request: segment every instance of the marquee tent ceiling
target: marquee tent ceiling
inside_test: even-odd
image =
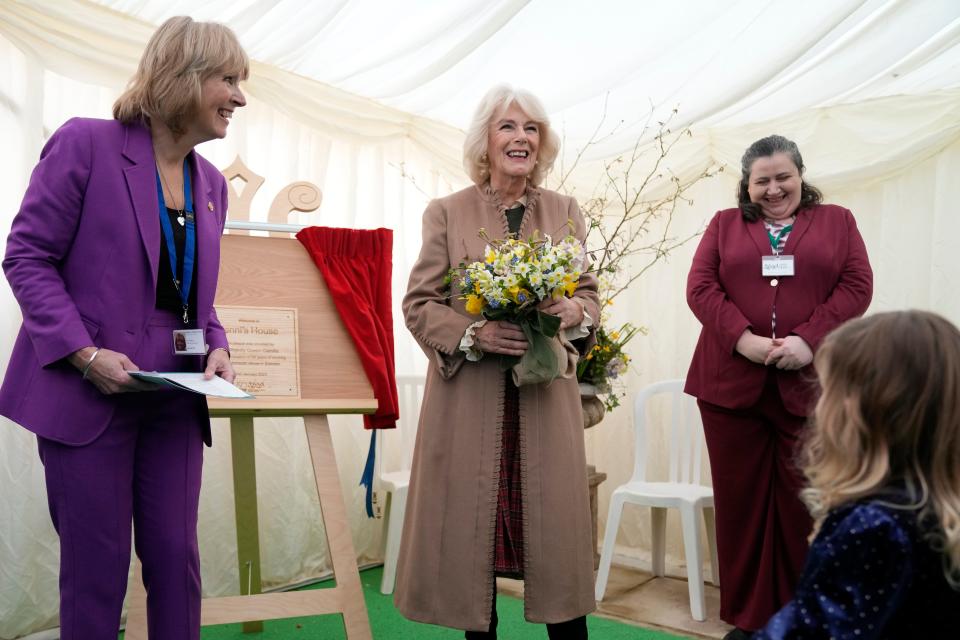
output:
[[[534,90],[565,130],[568,142],[582,142],[596,129],[606,105],[607,124],[624,123],[593,152],[608,157],[632,145],[652,106],[658,118],[678,106],[682,120],[712,127],[729,127],[776,118],[798,110],[861,102],[886,96],[927,94],[960,86],[960,3],[955,0],[723,0],[588,0],[334,0],[309,2],[290,0],[97,0],[98,4],[153,25],[181,12],[231,25],[254,59],[404,111],[464,129],[482,92],[500,81]]]
[[[292,181],[311,181],[323,190],[322,210],[291,213],[291,222],[394,229],[394,293],[398,368],[421,372],[427,364],[404,326],[399,307],[408,272],[420,248],[420,219],[426,200],[466,184],[461,162],[462,131],[482,93],[499,81],[525,87],[539,95],[565,133],[564,153],[576,152],[607,113],[602,144],[591,147],[575,185],[581,203],[606,161],[634,145],[652,109],[654,122],[679,107],[675,124],[690,123],[694,134],[669,153],[669,173],[694,176],[709,162],[728,167],[716,180],[701,181],[671,223],[678,238],[695,233],[718,207],[731,206],[739,159],[747,143],[775,131],[798,140],[814,182],[831,201],[853,209],[869,249],[875,275],[874,310],[914,307],[936,310],[960,324],[960,290],[956,265],[960,236],[953,232],[960,187],[960,0],[203,0],[0,0],[0,121],[5,153],[0,155],[0,232],[8,228],[45,138],[69,116],[107,117],[156,26],[171,15],[185,14],[232,25],[254,60],[245,89],[250,99],[227,138],[202,150],[217,166],[228,166],[237,154],[266,179],[253,219],[264,219],[270,198]],[[40,465],[30,433],[0,424],[0,512],[16,516],[0,520],[0,567],[0,638],[15,637],[56,624],[58,545],[45,506]],[[305,580],[328,568],[303,436],[288,423],[266,421],[258,426],[258,476],[271,500],[264,504],[262,539],[269,541],[268,579],[277,585]],[[649,382],[683,375],[700,327],[683,300],[692,242],[663,262],[610,311],[612,321],[650,325],[652,338],[631,343],[630,393]],[[226,541],[233,535],[229,447],[207,452],[200,518],[205,590],[223,596],[236,590],[235,551]],[[362,492],[356,491],[368,441],[358,428],[333,430],[356,548],[361,559],[378,560],[382,551],[379,525],[362,516]],[[610,477],[600,491],[601,516],[613,486],[629,477],[633,465],[629,411],[616,411],[587,436],[588,454]],[[10,292],[0,280],[0,364],[8,354],[21,319]],[[634,548],[648,545],[640,518],[620,531]],[[218,443],[229,437],[227,424],[218,424]]]

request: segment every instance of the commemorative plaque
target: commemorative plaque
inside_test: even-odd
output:
[[[236,371],[235,385],[245,391],[258,397],[300,397],[300,387],[299,378],[297,309],[290,308],[217,306],[217,315],[226,332],[230,347],[232,363]]]

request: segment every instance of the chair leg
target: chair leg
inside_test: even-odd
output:
[[[655,576],[661,577],[665,576],[665,532],[667,509],[662,507],[651,507],[651,559],[652,571]]]
[[[699,510],[691,505],[682,505],[680,511],[686,561],[691,613],[693,618],[698,621],[702,621],[706,619],[705,608],[704,588],[702,574],[702,561],[700,553],[700,534],[698,514]]]
[[[384,566],[380,590],[382,594],[391,594],[394,590],[397,564],[404,518],[407,493],[407,486],[399,488],[390,495],[390,501],[387,513],[387,536],[385,550]]]
[[[609,510],[606,525],[595,587],[595,598],[598,602],[603,599],[607,583],[615,545],[618,528],[624,505],[624,497],[615,493],[611,497]]]
[[[703,511],[706,533],[710,550],[711,558],[711,572],[712,582],[716,587],[720,587],[717,545],[715,523],[715,512],[713,507],[705,507]]]

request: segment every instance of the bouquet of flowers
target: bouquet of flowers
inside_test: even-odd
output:
[[[468,312],[492,320],[504,320],[520,325],[530,345],[523,356],[501,356],[501,369],[513,368],[515,381],[519,384],[547,382],[558,377],[572,377],[573,371],[569,364],[569,350],[558,337],[561,318],[539,311],[538,304],[549,297],[573,296],[582,274],[585,254],[582,244],[570,234],[557,244],[547,235],[536,233],[527,240],[516,239],[490,240],[483,229],[480,236],[488,241],[483,260],[451,270],[451,280],[457,280]]]
[[[598,328],[596,336],[597,342],[577,365],[577,377],[582,383],[591,384],[596,388],[598,394],[604,394],[603,404],[608,412],[619,406],[623,392],[616,384],[619,376],[627,371],[630,360],[623,347],[638,333],[646,333],[645,329],[626,323],[617,331],[608,331],[603,324]]]

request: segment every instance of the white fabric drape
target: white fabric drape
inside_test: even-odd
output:
[[[572,183],[579,198],[588,198],[604,163],[635,142],[647,113],[680,105],[679,121],[693,121],[693,133],[670,154],[671,173],[692,176],[712,161],[726,167],[722,176],[700,184],[674,217],[671,235],[679,237],[700,230],[716,209],[732,206],[740,154],[752,140],[776,131],[799,142],[810,178],[832,201],[854,210],[877,276],[873,310],[912,306],[935,310],[960,323],[960,237],[952,231],[960,189],[960,7],[950,0],[816,2],[802,10],[789,2],[591,3],[502,0],[498,2],[433,3],[350,0],[328,3],[147,0],[0,2],[0,241],[4,240],[43,141],[69,116],[109,117],[110,106],[131,73],[155,24],[178,12],[229,23],[256,60],[246,90],[250,104],[236,115],[227,140],[205,144],[201,152],[223,168],[238,154],[266,181],[253,205],[253,218],[263,220],[272,197],[291,181],[309,180],[325,192],[319,212],[292,215],[290,221],[352,227],[386,226],[395,230],[394,307],[398,370],[422,373],[425,361],[400,322],[399,302],[420,243],[420,216],[427,200],[467,184],[460,165],[461,132],[482,92],[504,79],[535,90],[563,130],[568,154],[591,135],[607,103],[607,120],[617,131],[588,152]],[[0,526],[0,640],[56,626],[58,544],[47,515],[42,470],[32,435],[8,423],[0,424]],[[257,444],[263,572],[267,587],[294,582],[328,570],[302,427],[290,420],[257,420]],[[611,309],[612,319],[646,325],[651,333],[630,344],[635,366],[626,379],[628,391],[659,379],[684,376],[699,328],[685,304],[683,286],[696,239],[653,269]],[[237,593],[228,428],[216,420],[213,449],[207,449],[200,524],[204,587],[208,594]],[[381,523],[364,517],[358,481],[368,441],[356,418],[333,418],[334,438],[354,539],[361,562],[380,558]],[[612,488],[628,479],[632,466],[632,420],[629,401],[587,434],[588,455],[609,477],[600,489],[602,522]],[[4,280],[0,285],[0,363],[5,363],[21,318]],[[619,539],[628,554],[648,550],[647,518],[626,513]],[[387,464],[397,459],[387,442]]]
[[[495,83],[508,82],[531,89],[566,126],[566,144],[575,147],[588,137],[605,105],[609,123],[620,123],[618,131],[593,150],[593,158],[609,157],[631,147],[651,104],[659,120],[679,105],[683,122],[705,121],[712,126],[735,126],[772,119],[797,110],[858,102],[881,97],[923,94],[960,84],[960,7],[955,0],[810,0],[801,7],[791,0],[742,1],[690,0],[674,3],[617,0],[497,0],[438,3],[433,0],[341,0],[335,3],[282,0],[262,3],[209,0],[200,6],[188,0],[95,0],[100,4],[155,25],[179,12],[232,25],[256,59],[405,111],[464,128],[482,94]]]

